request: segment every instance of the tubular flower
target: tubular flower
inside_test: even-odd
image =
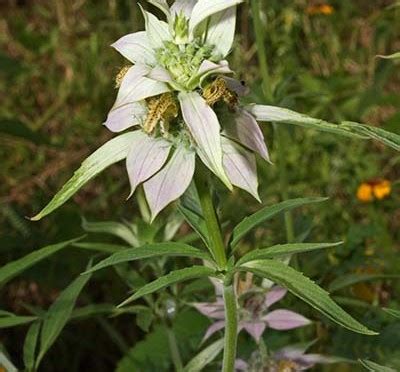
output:
[[[179,198],[188,188],[195,171],[196,155],[230,190],[234,186],[245,189],[259,201],[255,152],[269,162],[269,156],[263,135],[253,115],[240,106],[239,98],[247,92],[243,84],[231,77],[232,73],[225,58],[231,49],[234,37],[236,18],[236,6],[243,0],[178,0],[170,8],[164,0],[148,0],[165,14],[167,22],[158,19],[152,14],[142,9],[147,30],[124,36],[111,45],[133,64],[128,67],[124,67],[116,77],[117,97],[104,125],[113,132],[120,132],[129,128],[133,129],[130,148],[127,153],[126,162],[132,193],[142,183],[153,218],[171,202]]]
[[[236,360],[235,366],[235,370],[238,371],[253,372],[263,370],[267,370],[270,372],[293,372],[309,370],[318,364],[329,364],[338,363],[346,361],[345,359],[339,357],[316,354],[306,353],[308,348],[312,343],[307,344],[300,344],[288,346],[278,350],[263,358],[263,357],[259,351],[253,353],[248,362],[240,359]]]
[[[239,301],[239,321],[238,332],[244,329],[258,344],[262,335],[267,328],[278,330],[290,330],[308,325],[312,322],[303,316],[290,310],[282,309],[278,309],[270,311],[268,308],[285,297],[287,289],[277,286],[273,286],[266,294],[263,289],[252,287],[240,294]],[[203,339],[203,342],[216,332],[224,328],[225,324],[224,304],[222,296],[222,285],[215,281],[213,281],[216,291],[217,298],[215,302],[211,303],[194,303],[193,306],[204,315],[212,319],[216,320],[208,329]]]
[[[390,181],[386,180],[369,180],[371,181],[364,182],[358,187],[357,192],[357,197],[359,201],[366,202],[370,202],[374,200],[374,199],[381,200],[385,198],[390,195],[391,191],[391,185]]]

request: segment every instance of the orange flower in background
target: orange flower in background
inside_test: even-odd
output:
[[[317,5],[311,5],[307,7],[307,14],[312,15],[330,15],[334,12],[334,8],[331,5],[327,4],[321,4]]]
[[[357,199],[362,202],[370,202],[376,199],[381,200],[385,198],[390,195],[391,191],[391,185],[390,181],[386,180],[372,180],[370,181],[364,182],[358,187],[357,194]]]

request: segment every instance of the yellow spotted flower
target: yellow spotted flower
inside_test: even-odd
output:
[[[382,179],[384,180],[372,180],[364,182],[358,187],[357,194],[357,199],[362,202],[370,202],[376,199],[381,200],[385,198],[390,195],[391,191],[391,185],[390,181]]]
[[[327,4],[321,4],[317,5],[310,5],[307,9],[307,14],[312,15],[330,15],[334,12],[334,8],[331,5]]]

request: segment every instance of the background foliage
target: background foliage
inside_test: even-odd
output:
[[[143,239],[148,242],[160,237],[161,225],[151,228],[140,221],[139,206],[135,201],[125,202],[129,188],[122,164],[93,181],[69,203],[39,224],[24,219],[41,208],[70,175],[84,157],[112,136],[101,125],[115,96],[114,77],[125,62],[108,45],[124,34],[142,29],[143,23],[135,0],[65,0],[45,1],[14,0],[0,3],[0,97],[0,261],[2,265],[46,245],[88,233],[93,240],[121,244],[121,239],[99,233],[105,228],[83,222],[115,220],[130,225],[135,221]],[[304,208],[295,214],[295,231],[299,240],[322,241],[346,241],[341,248],[304,255],[298,263],[302,270],[326,289],[336,284],[335,298],[361,321],[382,333],[375,338],[356,335],[320,319],[306,306],[289,296],[284,302],[316,321],[316,325],[301,332],[278,333],[271,330],[266,337],[268,345],[279,347],[295,340],[320,338],[313,351],[356,359],[362,357],[400,368],[400,321],[381,311],[381,307],[400,309],[398,297],[399,283],[391,277],[342,287],[337,281],[347,275],[372,274],[378,276],[397,273],[400,266],[400,216],[399,201],[400,155],[375,143],[357,141],[290,127],[284,134],[284,161],[288,164],[289,197],[329,196],[331,200],[317,207]],[[333,121],[350,120],[369,123],[400,134],[400,76],[398,62],[374,58],[379,54],[390,54],[400,49],[400,8],[393,7],[393,0],[331,1],[333,14],[313,14],[309,8],[318,2],[302,0],[288,1],[270,0],[263,10],[266,45],[273,83],[277,90],[280,105]],[[133,360],[137,370],[169,370],[171,366],[166,341],[166,326],[160,319],[171,323],[186,361],[193,355],[209,322],[186,304],[192,301],[210,298],[211,288],[207,282],[198,281],[191,285],[166,291],[151,310],[133,309],[131,314],[108,318],[107,308],[91,310],[96,316],[84,321],[79,316],[68,325],[43,362],[42,371],[80,371],[90,367],[96,371],[131,370]],[[8,283],[2,291],[1,308],[23,316],[47,308],[64,288],[86,267],[89,253],[70,247]],[[144,277],[151,278],[157,273],[184,266],[185,261],[157,262],[156,269],[146,262],[133,264],[136,270],[132,275],[108,270],[94,276],[78,299],[77,306],[119,303],[126,293],[125,280],[136,288]],[[248,4],[240,8],[238,43],[231,57],[233,67],[254,91],[251,101],[264,102]],[[265,125],[265,133],[275,166],[260,164],[260,194],[264,204],[272,204],[282,199],[278,167],[282,159],[274,150],[275,140],[272,127]],[[237,190],[232,195],[220,194],[225,220],[232,224],[259,207],[252,198]],[[372,179],[389,179],[392,183],[392,192],[386,200],[363,203],[356,198],[357,186]],[[247,248],[282,242],[286,239],[281,220],[275,219],[246,239]],[[0,341],[16,365],[21,365],[23,341],[28,327],[1,329]],[[256,346],[245,335],[240,342],[240,355],[246,356]],[[162,315],[170,300],[179,311],[177,317],[171,320]],[[183,223],[176,236],[190,238],[191,229]],[[172,206],[163,216],[172,224],[177,218]],[[340,370],[354,370],[359,367],[342,365]]]

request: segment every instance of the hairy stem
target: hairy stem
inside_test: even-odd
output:
[[[207,228],[210,248],[209,248],[217,264],[219,269],[224,270],[226,267],[227,261],[225,249],[220,226],[213,202],[209,184],[208,184],[206,172],[202,167],[197,167],[198,171],[196,174],[196,185],[203,213]]]
[[[222,372],[233,372],[236,357],[237,339],[238,320],[237,311],[237,306],[236,295],[232,284],[228,286],[224,286],[224,293],[223,293],[225,308],[225,339],[224,346],[223,365]]]

